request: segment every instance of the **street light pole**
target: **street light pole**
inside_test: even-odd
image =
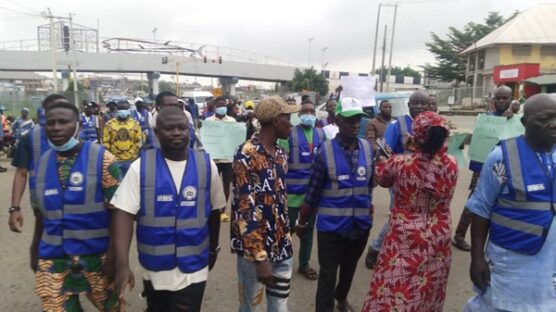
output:
[[[314,37],[310,37],[309,39],[308,37],[309,45],[308,56],[308,60],[307,67],[310,68],[311,60],[311,46],[312,42],[314,39]]]
[[[322,70],[324,70],[325,64],[325,52],[327,51],[328,47],[323,48],[321,49],[322,53]]]
[[[376,67],[375,68],[376,61],[377,45],[379,33],[379,23],[380,19],[381,9],[382,4],[380,3],[379,2],[378,8],[377,19],[375,31],[374,46],[373,55],[372,68],[371,75],[375,75],[374,74]]]
[[[383,92],[384,75],[385,57],[386,47],[387,29],[387,25],[384,25],[384,34],[382,50],[382,59],[379,78],[380,83],[380,87],[379,91],[382,92]]]
[[[390,49],[389,58],[388,71],[386,85],[386,90],[390,92],[389,88],[390,80],[389,78],[391,74],[392,62],[393,52],[394,40],[396,21],[398,4],[394,4],[394,13],[392,29],[391,36]]]

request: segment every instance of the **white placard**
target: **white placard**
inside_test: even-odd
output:
[[[353,76],[342,76],[340,79],[340,83],[343,89],[340,98],[349,97],[355,98],[360,101],[363,107],[374,106],[376,105],[375,96],[375,78],[370,76],[365,77]]]
[[[515,69],[510,69],[500,70],[499,77],[500,79],[504,79],[517,78],[519,75],[519,68],[513,68]]]

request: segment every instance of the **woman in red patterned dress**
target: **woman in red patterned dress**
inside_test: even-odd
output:
[[[449,207],[457,181],[458,169],[456,161],[447,154],[446,140],[449,134],[445,120],[434,112],[423,112],[416,117],[413,125],[415,153],[398,155],[377,164],[376,173],[378,184],[384,187],[392,187],[396,190],[393,208],[391,212],[390,227],[381,250],[370,285],[370,290],[363,306],[363,311],[405,311],[421,311],[425,312],[442,311],[451,259],[450,240],[451,236]]]

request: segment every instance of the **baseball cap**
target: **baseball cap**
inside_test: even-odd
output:
[[[87,102],[86,107],[97,107],[97,104],[95,102],[89,101],[91,102]]]
[[[25,112],[29,113],[29,108],[25,107],[21,109],[21,112]]]
[[[133,102],[135,103],[140,102],[144,102],[144,100],[140,97],[136,97]]]
[[[267,122],[277,117],[281,114],[289,114],[301,111],[300,110],[300,105],[290,105],[285,102],[281,97],[276,96],[272,96],[265,99],[258,104],[254,109],[254,113],[259,122]]]
[[[337,102],[336,107],[336,115],[348,118],[355,116],[368,116],[363,110],[361,102],[354,98],[348,97],[341,99]]]

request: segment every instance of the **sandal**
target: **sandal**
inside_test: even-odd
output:
[[[302,275],[306,278],[310,280],[317,280],[318,278],[318,274],[315,270],[308,266],[304,267],[300,267],[298,270],[298,273]]]

